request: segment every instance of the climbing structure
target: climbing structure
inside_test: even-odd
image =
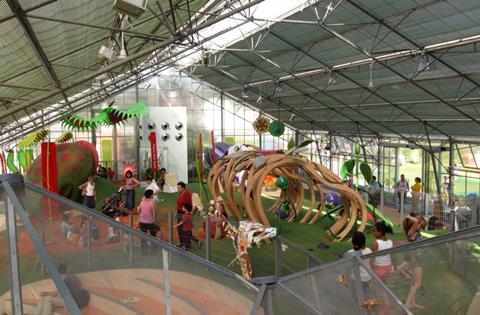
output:
[[[356,225],[357,220],[362,219],[358,229],[363,232],[367,221],[367,212],[364,201],[359,194],[344,183],[341,178],[325,167],[318,163],[310,161],[302,157],[280,152],[268,155],[263,155],[258,151],[241,151],[225,157],[217,161],[213,166],[208,176],[208,187],[212,195],[216,198],[221,195],[221,191],[225,192],[225,200],[226,210],[230,216],[234,216],[240,220],[242,218],[242,214],[234,198],[234,180],[237,175],[239,182],[238,188],[241,198],[242,205],[249,219],[269,227],[270,223],[265,213],[261,197],[263,183],[267,176],[286,177],[289,183],[273,206],[266,211],[273,212],[287,199],[293,208],[286,219],[291,222],[300,217],[305,199],[305,186],[310,192],[309,208],[300,220],[301,223],[315,224],[325,209],[325,192],[334,191],[340,195],[343,201],[343,211],[336,222],[328,229],[338,242],[345,238]],[[318,210],[315,214],[314,209]]]

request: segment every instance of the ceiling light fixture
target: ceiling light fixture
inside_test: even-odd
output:
[[[147,82],[144,86],[144,90],[148,90],[150,88],[151,84]]]
[[[416,74],[420,73],[424,71],[428,71],[431,70],[430,65],[429,58],[428,60],[428,55],[426,56],[422,51],[422,55],[421,53],[420,58],[417,64],[416,70]]]
[[[293,123],[294,122],[296,118],[296,114],[292,113],[289,119],[289,121]]]
[[[128,58],[127,52],[125,47],[124,36],[124,32],[122,32],[120,33],[121,39],[121,49],[119,54],[117,57],[118,60],[124,60]],[[122,30],[124,27],[124,20],[125,16],[122,16],[121,19],[122,19],[121,26]]]
[[[329,75],[327,85],[335,84],[336,82],[337,77],[337,73],[333,71],[329,71]]]
[[[370,78],[368,86],[368,88],[374,88],[373,77],[373,72],[374,62],[371,62],[369,68],[370,66]]]
[[[249,97],[245,88],[242,89],[241,97],[244,99],[250,98]]]

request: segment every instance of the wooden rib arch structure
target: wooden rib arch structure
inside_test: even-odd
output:
[[[249,219],[270,226],[269,220],[266,215],[261,198],[263,183],[267,175],[288,177],[289,184],[286,190],[267,211],[273,213],[285,199],[287,194],[294,208],[287,219],[290,223],[298,218],[301,223],[315,224],[321,216],[325,206],[325,193],[329,191],[335,191],[342,197],[344,209],[342,213],[334,224],[329,228],[329,232],[334,236],[336,241],[341,241],[350,233],[355,226],[358,219],[362,219],[357,231],[364,231],[367,221],[367,211],[364,201],[356,191],[346,185],[335,173],[318,163],[309,161],[301,157],[279,153],[268,155],[262,155],[257,151],[247,151],[236,153],[218,160],[210,170],[207,182],[209,190],[215,199],[224,194],[225,207],[228,215],[241,220],[242,216],[241,210],[234,197],[234,178],[239,175],[239,192],[242,206]],[[305,190],[310,191],[310,197],[307,203],[309,208],[300,219],[305,200]]]

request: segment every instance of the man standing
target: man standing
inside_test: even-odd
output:
[[[380,202],[381,189],[381,185],[376,181],[376,177],[372,175],[371,179],[371,183],[370,183],[368,192],[369,196],[369,203],[375,207],[377,209]]]
[[[403,203],[405,206],[406,199],[406,195],[409,190],[409,185],[408,180],[406,180],[404,175],[402,174],[399,181],[397,181],[396,186],[396,190],[399,204],[398,208],[398,212],[402,211],[401,210],[402,200],[401,202],[403,196]]]

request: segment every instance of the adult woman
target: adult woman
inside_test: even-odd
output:
[[[405,307],[409,309],[415,308],[424,309],[425,307],[416,303],[415,299],[416,291],[422,287],[423,267],[423,249],[416,249],[409,253],[409,258],[412,269],[412,281],[405,304]],[[421,235],[420,231],[425,228],[427,221],[425,218],[417,216],[413,214],[413,215],[408,216],[403,220],[402,225],[405,234],[409,242],[413,242],[421,240]]]
[[[84,196],[85,202],[85,206],[92,209],[95,208],[95,201],[96,197],[95,182],[94,176],[88,176],[88,181],[78,187],[80,188],[78,189],[82,190],[82,196]]]
[[[125,186],[123,188],[126,190],[125,207],[126,208],[131,211],[135,208],[135,188],[139,186],[140,182],[136,179],[133,176],[133,175],[132,171],[128,170],[125,174],[125,178],[126,182]]]
[[[144,193],[144,197],[137,208],[139,215],[140,230],[146,233],[149,232],[151,236],[156,236],[155,212],[155,207],[153,197],[153,190],[146,190]]]
[[[155,223],[155,203],[153,199],[153,190],[148,189],[144,193],[144,197],[140,203],[137,209],[139,214],[139,220],[140,230],[145,233],[149,232],[152,236],[156,237],[157,230],[157,226]],[[145,249],[145,242],[142,238],[142,249]]]
[[[412,197],[412,213],[418,214],[419,212],[419,208],[421,196],[422,186],[421,180],[419,177],[415,177],[415,183],[412,187],[411,185]]]

